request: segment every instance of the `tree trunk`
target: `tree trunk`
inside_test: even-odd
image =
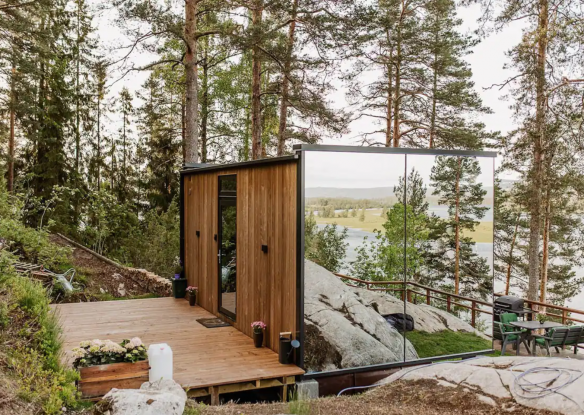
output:
[[[289,81],[292,59],[292,53],[294,45],[294,36],[296,24],[297,11],[299,0],[293,0],[293,4],[291,20],[289,27],[288,40],[287,44],[286,59],[284,63],[284,72],[282,77],[281,101],[279,122],[278,139],[277,156],[281,156],[284,155],[286,137],[287,115],[289,92]]]
[[[77,50],[76,51],[76,71],[75,88],[76,110],[75,133],[75,163],[76,183],[79,179],[80,157],[80,104],[79,100],[80,78],[80,15],[81,11],[80,9],[81,5],[79,0],[77,0],[77,21],[76,32],[77,36],[76,43]],[[77,205],[75,210],[77,211]]]
[[[459,295],[459,281],[460,259],[460,233],[459,212],[460,194],[459,196],[460,180],[462,164],[462,160],[459,156],[457,163],[456,179],[455,188],[456,197],[455,208],[455,268],[454,272],[455,282],[455,294]]]
[[[204,54],[204,63],[202,67],[203,71],[202,83],[202,87],[201,118],[201,131],[200,135],[201,143],[201,162],[206,164],[207,160],[207,140],[208,118],[209,109],[208,78],[208,67],[207,56],[208,52],[206,47],[205,49]]]
[[[252,12],[252,24],[254,28],[254,45],[252,49],[252,91],[251,114],[252,155],[253,160],[261,158],[262,149],[261,130],[261,61],[259,44],[260,40],[260,27],[262,23],[263,4],[263,0],[255,0]]]
[[[546,195],[544,222],[543,237],[543,251],[541,267],[541,272],[540,295],[539,302],[545,303],[547,299],[548,266],[549,262],[549,243],[551,224],[551,202],[548,188]],[[545,313],[545,307],[540,306],[540,311]]]
[[[97,189],[99,192],[101,180],[101,127],[100,123],[101,119],[101,90],[98,94],[97,107]]]
[[[7,188],[8,192],[14,192],[14,168],[15,146],[15,87],[15,79],[16,69],[13,65],[12,70],[11,88],[10,111],[10,127],[8,149],[8,179]]]
[[[399,112],[401,100],[400,93],[401,95],[401,65],[402,53],[401,34],[401,30],[405,13],[405,9],[402,9],[400,16],[400,20],[397,29],[396,51],[395,72],[395,94],[394,99],[393,134],[393,147],[399,147],[400,135],[400,129]]]
[[[541,224],[541,212],[543,176],[543,167],[545,156],[544,149],[546,114],[546,96],[545,92],[546,82],[545,76],[546,72],[545,68],[546,62],[548,22],[548,0],[539,0],[538,41],[538,49],[535,74],[536,84],[536,113],[535,124],[536,132],[534,136],[533,157],[533,164],[531,170],[530,221],[529,260],[529,283],[527,295],[529,300],[537,300],[539,284],[539,247]]]
[[[388,76],[388,89],[387,93],[386,116],[386,141],[385,143],[386,147],[391,147],[392,143],[392,107],[393,101],[392,97],[393,91],[392,80],[393,72],[392,68],[391,55],[390,57],[390,62],[387,66]]]
[[[510,284],[512,265],[513,256],[514,248],[516,242],[516,238],[518,230],[519,222],[521,214],[521,211],[517,216],[515,227],[510,248],[509,257],[509,261],[507,266],[506,285],[505,291],[505,295],[509,295],[510,288]]]
[[[185,163],[196,163],[198,160],[198,130],[199,126],[198,117],[198,81],[197,50],[196,34],[197,22],[197,6],[198,0],[185,0],[185,30],[184,28],[186,47],[185,61],[186,81],[186,92],[185,123],[185,137],[184,141]]]
[[[430,124],[430,128],[429,149],[434,148],[435,143],[436,127],[436,116],[437,100],[436,96],[437,92],[437,77],[438,69],[437,71],[438,60],[437,53],[435,50],[434,57],[433,77],[432,96],[432,110]],[[438,31],[436,31],[435,42],[439,41],[438,40]]]

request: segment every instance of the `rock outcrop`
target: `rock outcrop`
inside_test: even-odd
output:
[[[379,383],[384,384],[396,381],[411,381],[423,379],[434,379],[442,385],[471,391],[475,393],[478,399],[498,408],[501,413],[510,413],[521,412],[518,404],[538,410],[547,410],[567,415],[584,414],[584,395],[581,391],[584,387],[584,362],[572,359],[526,357],[516,356],[515,357],[486,357],[456,362],[450,362],[405,369],[394,374]]]
[[[308,371],[325,371],[403,361],[405,356],[407,360],[419,358],[411,343],[381,316],[386,314],[404,313],[404,303],[400,299],[388,294],[347,286],[341,279],[322,267],[310,261],[305,261],[305,294],[304,298],[305,332],[305,365]],[[477,331],[469,324],[447,312],[427,305],[415,305],[408,302],[406,313],[412,316],[415,322],[415,330],[433,333],[444,330],[471,332],[488,339],[485,335]]]
[[[113,389],[104,396],[103,400],[97,404],[94,413],[97,415],[182,415],[184,410],[187,398],[186,393],[180,385],[172,380],[163,380],[155,382],[147,382],[143,384],[140,389]]]
[[[361,302],[355,293],[338,278],[325,269],[310,261],[305,261],[305,302],[304,306],[306,335],[305,354],[306,365],[309,371],[323,371],[393,362],[403,361],[404,347],[408,359],[414,359],[418,357],[414,348],[399,332],[386,322],[384,318],[372,307]]]

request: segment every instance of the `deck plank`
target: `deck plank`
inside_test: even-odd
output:
[[[71,349],[78,346],[80,341],[95,339],[108,339],[118,342],[126,338],[139,337],[148,345],[155,343],[168,343],[173,350],[174,364],[174,378],[182,386],[189,389],[290,376],[300,375],[304,373],[300,368],[294,365],[283,365],[279,363],[277,354],[267,348],[254,348],[253,340],[233,327],[227,327],[208,329],[195,321],[201,318],[213,318],[213,315],[200,307],[190,307],[187,300],[170,298],[155,298],[119,301],[61,304],[52,306],[58,315],[63,328],[65,359],[66,364],[72,363]]]

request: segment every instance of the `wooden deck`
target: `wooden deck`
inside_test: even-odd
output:
[[[169,298],[63,304],[53,306],[59,316],[64,332],[64,348],[66,362],[71,363],[70,351],[83,340],[99,339],[117,341],[139,336],[145,344],[168,343],[173,350],[174,366],[174,379],[195,396],[210,395],[215,398],[221,393],[275,386],[282,386],[285,390],[287,385],[294,383],[294,376],[304,374],[303,370],[294,365],[283,365],[279,363],[277,354],[267,348],[255,348],[252,339],[232,327],[227,327],[208,329],[195,321],[201,318],[213,318],[213,315],[200,307],[190,307],[187,300]]]

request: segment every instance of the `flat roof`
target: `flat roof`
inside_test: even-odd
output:
[[[334,152],[374,153],[405,154],[448,156],[461,156],[496,157],[498,153],[494,151],[462,150],[438,149],[413,148],[395,147],[374,147],[338,145],[325,145],[303,144],[297,144],[293,146],[293,151],[311,151]]]
[[[260,165],[295,161],[299,159],[297,155],[290,155],[288,156],[274,157],[233,163],[217,164],[195,163],[186,163],[185,165],[181,170],[181,175],[195,174],[200,172],[204,172],[234,168],[241,168],[252,167]]]

